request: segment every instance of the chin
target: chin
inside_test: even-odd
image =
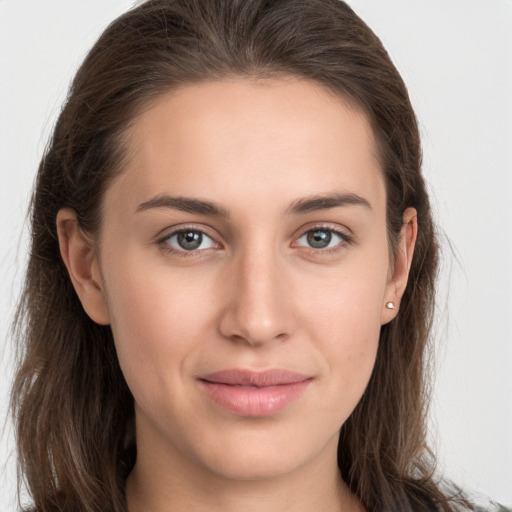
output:
[[[292,473],[309,464],[314,464],[315,459],[320,459],[326,457],[336,459],[338,439],[337,435],[324,444],[316,436],[309,440],[295,431],[283,436],[261,436],[242,435],[235,439],[226,440],[214,446],[206,453],[202,454],[202,463],[210,471],[223,478],[242,481],[267,480],[278,479]]]

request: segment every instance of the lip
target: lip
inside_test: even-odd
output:
[[[256,371],[240,369],[230,369],[217,372],[200,377],[198,381],[201,389],[218,405],[230,412],[242,416],[261,417],[278,413],[295,400],[300,397],[312,381],[312,377],[299,373],[283,369],[274,369],[266,371]]]

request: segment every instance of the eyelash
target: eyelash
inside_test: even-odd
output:
[[[353,243],[352,237],[345,232],[325,225],[315,225],[301,233],[301,235],[294,240],[292,247],[300,247],[312,255],[327,255],[335,253],[339,251],[345,246]],[[164,252],[175,254],[182,257],[195,257],[199,256],[201,252],[208,250],[211,248],[190,250],[180,249],[170,246],[169,241],[172,238],[177,236],[181,233],[198,233],[206,237],[211,240],[212,244],[218,246],[215,248],[222,248],[221,244],[217,242],[204,230],[195,226],[185,226],[169,233],[157,240],[157,243]],[[311,233],[320,231],[327,232],[340,238],[340,242],[333,247],[329,248],[318,248],[295,245],[297,241]]]

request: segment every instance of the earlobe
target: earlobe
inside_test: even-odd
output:
[[[418,226],[417,219],[417,211],[413,208],[407,208],[403,215],[403,222],[398,245],[395,252],[395,256],[390,278],[386,287],[381,317],[381,325],[388,323],[397,315],[401,299],[405,291],[412,262],[417,235]],[[394,307],[389,307],[391,302]]]
[[[106,325],[110,323],[109,315],[100,273],[97,256],[92,241],[83,231],[78,224],[76,212],[68,207],[59,211],[57,217],[57,229],[61,256],[69,274],[72,283],[85,311],[93,321],[99,324]]]

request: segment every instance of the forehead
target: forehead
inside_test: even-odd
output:
[[[252,204],[249,199],[292,201],[298,197],[335,191],[363,193],[373,202],[383,204],[384,187],[370,124],[362,110],[340,96],[335,95],[314,82],[290,78],[286,79],[260,80],[234,79],[189,85],[162,95],[152,101],[134,121],[127,133],[127,167],[114,188],[125,187],[124,197],[138,202],[161,193],[202,196],[219,201],[232,201],[236,195],[245,198],[244,205]]]

